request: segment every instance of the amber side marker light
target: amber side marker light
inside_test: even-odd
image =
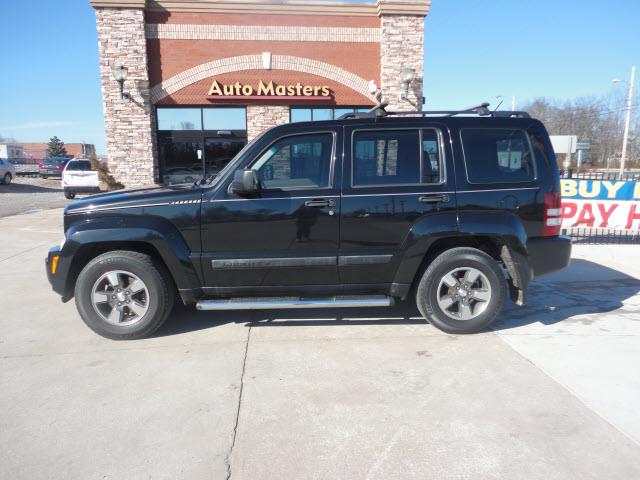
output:
[[[59,255],[56,255],[52,257],[51,268],[51,272],[54,276],[55,275],[57,268],[59,259]]]

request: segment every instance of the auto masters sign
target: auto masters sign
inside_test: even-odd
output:
[[[278,84],[273,81],[265,82],[261,80],[255,85],[243,84],[239,82],[232,84],[223,84],[214,79],[206,97],[210,100],[312,100],[316,101],[329,100],[333,99],[333,94],[330,88],[324,85],[305,85],[299,82],[292,84]]]

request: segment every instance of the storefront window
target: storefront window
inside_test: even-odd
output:
[[[215,175],[246,145],[246,112],[244,108],[181,108],[161,107],[157,109],[158,129],[158,147],[161,182],[167,184],[192,182],[204,176]]]
[[[158,120],[158,130],[202,130],[201,108],[158,108],[157,112]]]
[[[370,110],[371,107],[351,107],[329,108],[299,107],[291,107],[290,112],[290,118],[291,122],[330,120],[338,119],[343,115],[347,113],[362,112]]]
[[[203,111],[203,125],[204,130],[246,130],[246,112],[244,108],[205,108]]]

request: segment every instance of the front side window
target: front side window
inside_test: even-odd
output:
[[[298,135],[282,138],[270,146],[254,163],[251,168],[256,172],[263,189],[289,189],[322,188],[329,187],[330,183],[331,160],[333,148],[333,134],[329,133]]]
[[[402,185],[421,184],[421,150],[418,130],[405,131],[397,130],[388,130],[386,131],[363,131],[354,133],[353,146],[353,171],[352,182],[353,186]]]
[[[535,178],[535,174],[530,144],[525,132],[514,129],[502,129],[472,128],[462,130],[462,140],[467,171],[468,180],[473,183],[503,183],[531,181]]]

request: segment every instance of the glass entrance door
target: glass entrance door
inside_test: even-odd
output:
[[[206,176],[217,175],[232,158],[243,148],[246,143],[246,134],[243,132],[232,132],[231,134],[225,135],[216,134],[215,136],[206,136],[204,140],[204,171]]]
[[[158,149],[160,182],[166,184],[188,183],[217,173],[243,148],[247,141],[245,108],[193,108],[159,107],[157,111],[158,119]]]

